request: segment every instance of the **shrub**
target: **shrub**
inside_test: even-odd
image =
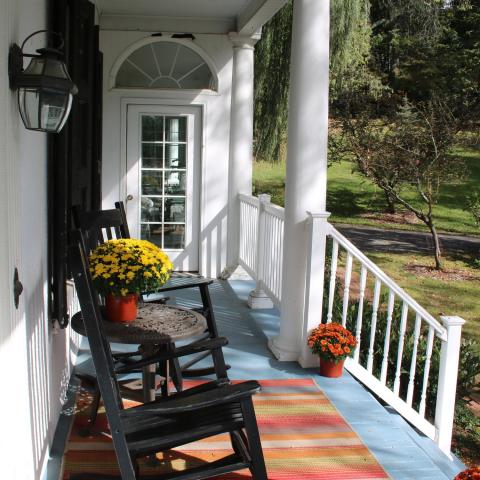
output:
[[[475,386],[475,378],[480,370],[480,345],[474,340],[463,340],[461,345],[457,385],[457,398],[469,397]],[[400,384],[399,396],[405,400],[407,395],[414,344],[414,328],[415,316],[414,312],[409,312],[404,340],[401,369],[399,378]],[[389,352],[387,362],[387,386],[392,389],[394,384],[397,365],[397,359],[400,336],[401,306],[397,301],[393,310],[390,334]],[[434,419],[439,375],[441,342],[435,337],[430,365],[429,380],[426,398],[426,418]],[[414,383],[414,390],[412,406],[418,410],[421,400],[427,346],[428,326],[423,325],[421,330],[417,348],[417,358]],[[377,314],[376,332],[373,347],[373,375],[379,379],[381,372],[387,323],[387,312],[385,308],[379,307]],[[363,305],[363,315],[359,353],[359,361],[361,365],[366,366],[369,353],[371,325],[373,310],[372,302],[365,297]],[[350,299],[347,314],[346,328],[356,334],[356,328],[359,303]],[[335,290],[332,321],[341,323],[343,304],[343,297],[338,283]],[[326,318],[328,306],[328,284],[324,291],[324,310],[322,318]],[[380,306],[386,305],[387,295],[381,295]],[[325,277],[329,279],[329,271]]]

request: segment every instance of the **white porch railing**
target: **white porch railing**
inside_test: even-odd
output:
[[[441,317],[441,323],[432,316],[327,221],[325,215],[311,215],[309,221],[315,225],[310,230],[308,260],[313,265],[325,265],[323,303],[316,301],[315,323],[337,321],[352,330],[356,336],[358,345],[354,357],[346,361],[347,370],[422,432],[435,441],[446,454],[450,454],[461,331],[464,321],[457,317]],[[241,212],[240,239],[240,263],[277,306],[281,307],[281,285],[283,242],[283,209],[269,203],[269,199],[264,197],[260,200],[243,194],[240,198]],[[308,267],[305,298],[322,296],[318,283],[318,272]],[[309,334],[306,327],[303,336]]]
[[[272,301],[275,306],[280,307],[281,299],[284,213],[284,208],[271,204],[269,195],[262,195],[258,198],[240,194],[240,245],[239,264],[257,281],[257,289],[265,292]]]

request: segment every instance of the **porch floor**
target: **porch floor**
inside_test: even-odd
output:
[[[458,460],[450,461],[431,440],[420,434],[392,410],[383,407],[365,388],[346,372],[340,379],[330,379],[319,376],[315,369],[303,369],[295,362],[278,362],[267,348],[267,338],[278,334],[279,315],[277,310],[250,310],[245,303],[249,293],[255,284],[243,276],[234,276],[228,281],[217,281],[210,287],[219,333],[229,339],[229,344],[224,350],[226,361],[232,366],[228,376],[233,379],[254,379],[313,378],[388,473],[395,480],[450,480],[465,467]],[[60,460],[67,428],[64,424],[66,420],[62,416],[52,450],[52,458],[48,470],[48,480],[57,479]],[[200,298],[194,292],[180,291],[170,294],[171,303],[188,306],[200,303]],[[79,355],[76,369],[84,371],[92,368],[87,355]]]

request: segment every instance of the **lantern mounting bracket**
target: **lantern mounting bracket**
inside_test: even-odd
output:
[[[9,66],[8,68],[10,89],[16,89],[16,80],[23,70],[23,53],[20,47],[15,43],[10,47],[9,56]]]

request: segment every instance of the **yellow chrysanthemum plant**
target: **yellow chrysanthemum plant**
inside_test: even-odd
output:
[[[153,292],[166,283],[173,269],[173,265],[166,253],[154,244],[146,240],[128,239],[117,239],[108,241],[96,247],[89,258],[91,275],[95,286],[99,292],[105,295],[110,294],[123,297],[133,293],[140,293]]]

